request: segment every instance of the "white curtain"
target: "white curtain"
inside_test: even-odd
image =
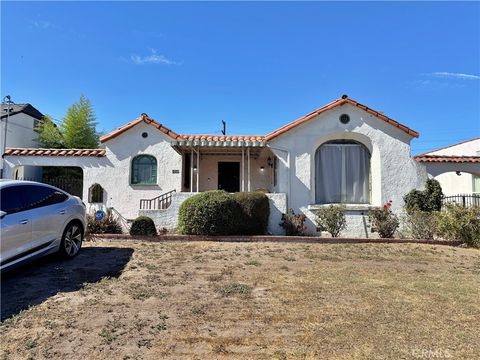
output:
[[[354,143],[328,143],[319,147],[316,152],[315,163],[316,199],[316,203],[320,204],[331,203],[369,203],[369,181],[370,155],[367,149],[363,145]]]
[[[361,145],[344,145],[345,171],[345,179],[346,183],[345,200],[346,203],[369,203],[369,179],[370,157],[367,149]]]
[[[342,145],[327,144],[320,147],[316,153],[316,203],[320,204],[327,203],[341,203],[342,187]]]

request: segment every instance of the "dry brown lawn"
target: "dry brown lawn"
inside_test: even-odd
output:
[[[478,250],[440,246],[401,244],[337,244],[170,242],[101,242],[87,243],[80,255],[72,261],[44,260],[4,275],[2,281],[1,359],[156,359],[160,358],[191,359],[233,358],[286,359],[402,359],[429,358],[480,359],[480,254]]]

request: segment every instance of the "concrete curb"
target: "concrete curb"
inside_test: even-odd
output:
[[[329,238],[319,237],[297,236],[269,236],[265,235],[247,236],[211,236],[189,235],[160,235],[152,237],[138,236],[132,236],[128,234],[102,234],[95,237],[95,239],[110,241],[119,240],[157,242],[170,241],[184,241],[189,242],[200,241],[223,242],[245,242],[249,243],[260,242],[302,243],[338,244],[373,243],[396,244],[401,243],[424,244],[435,245],[458,246],[463,243],[459,241],[429,240],[417,239],[393,239],[371,238]]]

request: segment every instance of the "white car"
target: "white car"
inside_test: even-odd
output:
[[[58,252],[65,258],[72,258],[79,254],[86,228],[86,215],[85,206],[80,199],[52,186],[40,183],[28,181],[0,180],[0,271],[9,269],[31,260],[51,253]]]

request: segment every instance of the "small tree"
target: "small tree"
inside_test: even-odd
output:
[[[41,147],[50,148],[60,148],[64,147],[62,135],[59,128],[55,125],[51,117],[47,115],[43,117],[43,118],[36,130],[38,132],[38,136],[36,140]]]
[[[407,212],[418,211],[424,211],[429,212],[436,211],[440,211],[442,206],[442,202],[443,194],[441,186],[439,182],[435,179],[428,179],[425,184],[425,190],[421,191],[415,189],[411,190],[408,194],[404,196],[405,205],[405,209]]]
[[[345,213],[346,207],[343,205],[331,205],[317,211],[316,216],[317,214],[316,221],[317,225],[322,231],[326,231],[330,233],[332,237],[338,237],[341,231],[346,228],[346,220]]]
[[[73,104],[69,107],[65,116],[62,122],[62,129],[64,144],[67,148],[97,148],[99,142],[98,135],[95,128],[96,122],[95,116],[90,101],[81,94],[79,101]]]

